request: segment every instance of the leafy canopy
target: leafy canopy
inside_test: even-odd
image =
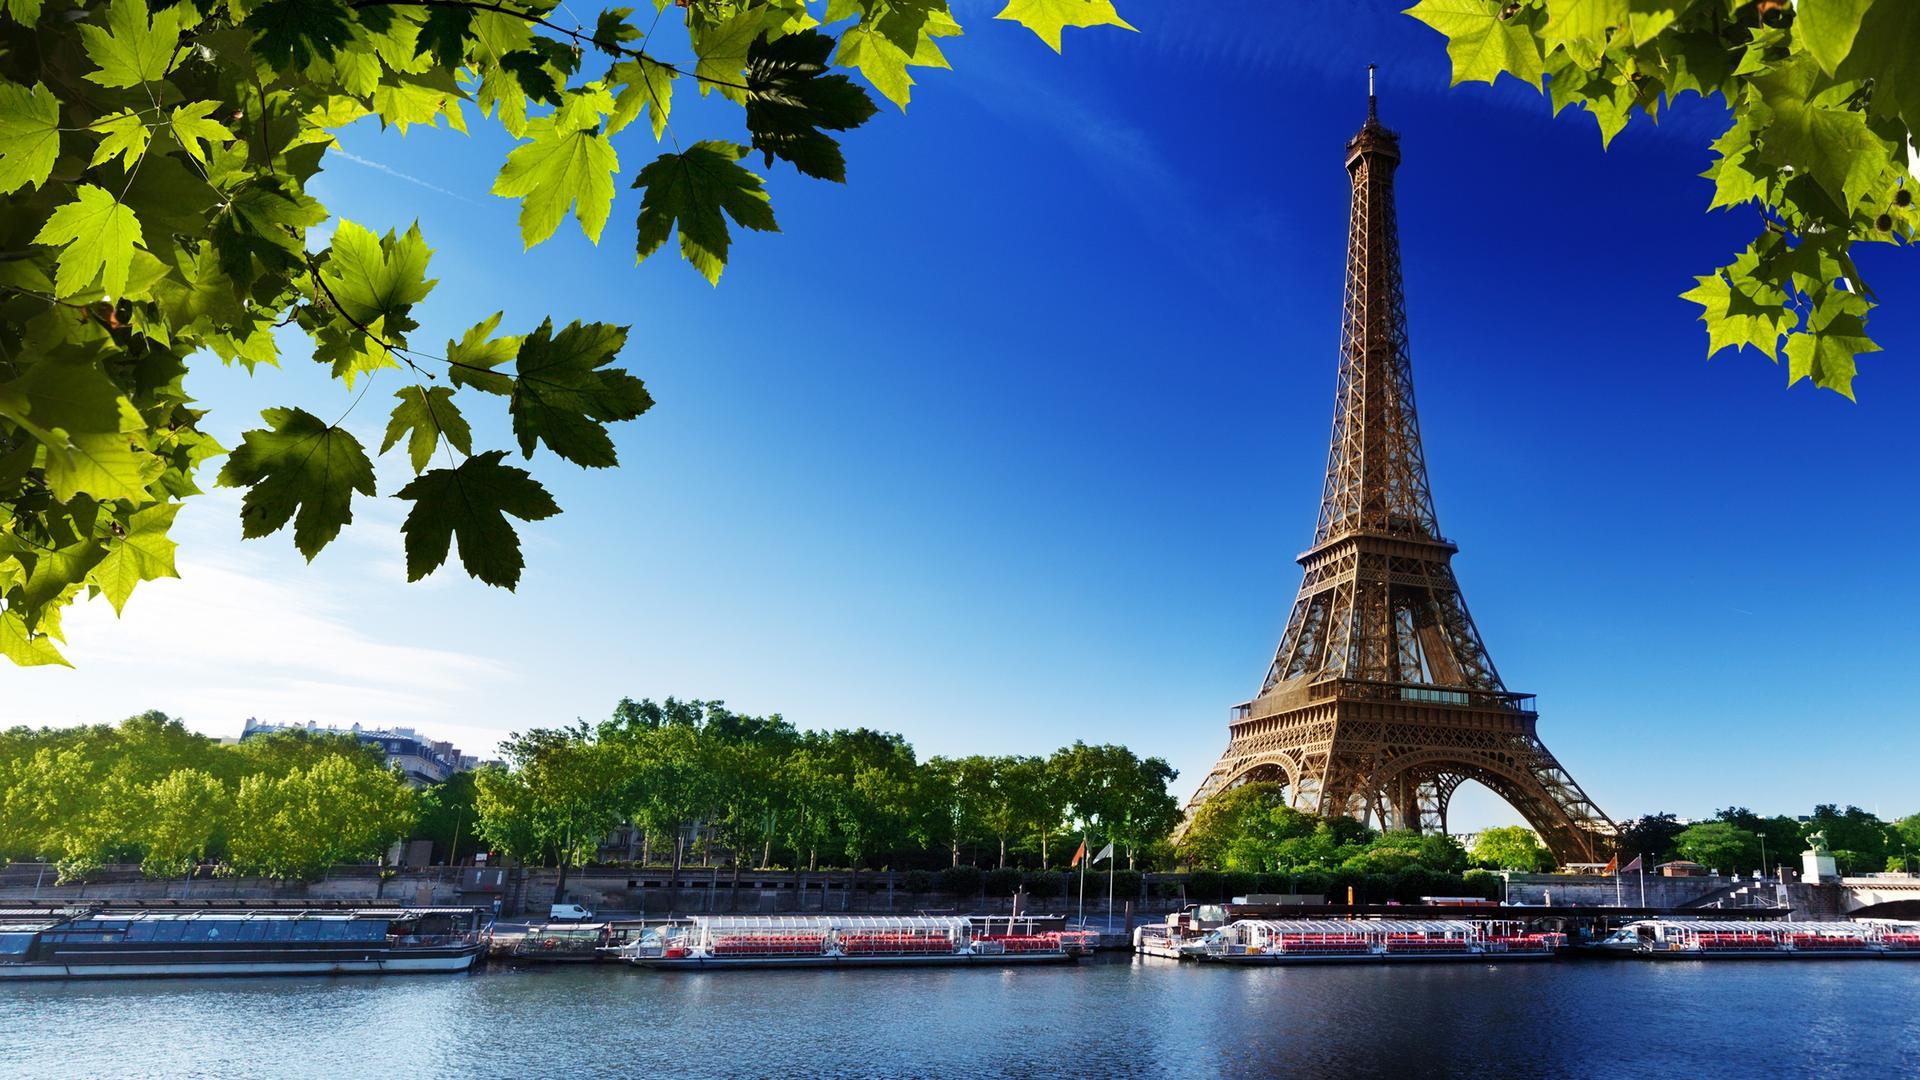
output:
[[[1556,113],[1575,105],[1596,119],[1604,147],[1638,111],[1653,120],[1683,92],[1725,101],[1728,127],[1712,144],[1716,159],[1703,175],[1715,185],[1708,207],[1751,210],[1757,237],[1730,262],[1701,277],[1683,297],[1701,306],[1710,357],[1727,348],[1751,347],[1776,360],[1785,354],[1790,385],[1804,379],[1852,398],[1858,356],[1879,350],[1867,333],[1866,318],[1877,299],[1851,257],[1854,242],[1910,245],[1919,226],[1914,133],[1920,129],[1920,4],[1901,0],[1421,0],[1406,13],[1446,35],[1454,82],[1493,82],[1503,72],[1546,92]]]
[[[610,425],[640,417],[653,403],[641,380],[616,364],[628,328],[594,321],[501,334],[498,313],[433,354],[412,341],[433,288],[430,247],[416,224],[337,221],[307,190],[343,127],[368,118],[399,132],[493,122],[514,139],[491,190],[519,202],[521,239],[528,247],[551,238],[570,216],[596,244],[609,224],[624,156],[640,194],[635,253],[643,261],[678,234],[680,254],[717,285],[739,229],[777,232],[766,170],[785,163],[803,176],[843,182],[847,167],[836,134],[864,125],[877,111],[868,87],[904,109],[915,69],[949,66],[936,41],[962,33],[945,0],[656,0],[653,11],[592,10],[553,0],[109,0],[80,4],[0,2],[0,271],[0,653],[15,664],[62,664],[60,613],[74,599],[102,595],[119,612],[140,583],[176,573],[169,530],[182,501],[200,492],[199,465],[223,453],[183,386],[190,368],[217,360],[256,372],[307,356],[354,393],[347,407],[298,401],[266,410],[218,472],[217,484],[242,488],[243,534],[260,538],[291,525],[295,547],[311,560],[352,520],[357,500],[385,493],[411,503],[404,526],[410,580],[441,566],[457,542],[462,566],[486,583],[513,588],[523,567],[515,526],[560,512],[545,487],[498,450],[474,445],[480,408],[503,409],[523,459],[545,450],[584,468],[617,464]],[[1064,27],[1125,26],[1109,0],[1011,0],[997,16],[1026,26],[1057,51]],[[377,455],[343,424],[367,401],[394,403]],[[691,84],[727,106],[699,110],[700,135],[675,130],[674,106]],[[401,447],[411,480],[383,486],[373,459]],[[196,780],[174,792],[189,824],[206,801]],[[292,788],[233,793],[264,808]]]

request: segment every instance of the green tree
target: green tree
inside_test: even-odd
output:
[[[1009,841],[1031,828],[1046,812],[1044,792],[1045,760],[1031,756],[1003,756],[992,758],[986,788],[980,799],[980,824],[998,843],[997,868],[1006,868]]]
[[[1471,851],[1472,858],[1480,864],[1498,869],[1533,872],[1550,866],[1550,857],[1532,830],[1522,826],[1498,826],[1483,829],[1475,836]]]
[[[1758,839],[1755,833],[1723,821],[1696,823],[1682,831],[1676,839],[1676,848],[1686,858],[1712,869],[1730,873],[1754,866],[1759,858]]]
[[[457,772],[421,791],[419,795],[419,815],[413,837],[431,841],[436,855],[452,865],[485,848],[477,827],[476,790],[477,773],[471,769]]]
[[[373,859],[413,827],[415,794],[397,772],[350,755],[328,754],[304,769],[297,768],[278,777],[258,772],[240,780],[228,837],[233,872],[292,880],[313,880],[334,865]]]
[[[533,858],[550,859],[559,869],[554,899],[564,899],[571,867],[593,856],[600,842],[621,820],[621,771],[627,764],[620,748],[600,742],[584,723],[570,728],[532,730],[511,736],[502,746],[509,768],[485,770],[475,778],[475,808],[480,834],[493,844],[523,860]]]
[[[147,789],[141,832],[146,852],[141,864],[143,873],[156,877],[188,876],[206,855],[232,814],[232,794],[216,777],[195,768],[184,768],[175,770]]]
[[[1704,175],[1713,185],[1708,208],[1758,209],[1751,217],[1757,238],[1683,296],[1701,306],[1709,353],[1751,347],[1777,361],[1784,354],[1790,384],[1805,379],[1851,397],[1857,356],[1880,349],[1867,335],[1866,318],[1877,300],[1853,259],[1854,243],[1911,243],[1920,224],[1915,198],[1913,134],[1920,126],[1920,6],[1898,0],[1666,0],[1421,0],[1406,12],[1447,36],[1455,84],[1510,75],[1548,94],[1554,114],[1575,105],[1596,120],[1604,147],[1640,112],[1650,118],[1688,92],[1725,103],[1724,128],[1712,144],[1716,159]]]
[[[222,453],[183,386],[190,368],[212,362],[277,366],[288,325],[305,334],[304,352],[349,390],[378,383],[392,414],[377,455],[344,427],[330,398],[267,409],[230,454],[216,482],[243,489],[242,533],[258,538],[292,525],[294,546],[311,561],[352,520],[356,499],[377,495],[372,457],[400,448],[415,477],[391,493],[412,504],[402,528],[410,581],[440,568],[456,541],[463,568],[489,585],[514,588],[523,564],[513,518],[535,522],[560,512],[549,491],[499,449],[476,444],[470,413],[498,409],[525,459],[539,447],[582,468],[618,464],[608,425],[638,418],[654,404],[641,380],[616,365],[628,327],[578,322],[504,328],[498,312],[441,347],[420,339],[433,252],[415,223],[337,221],[309,190],[341,128],[369,118],[387,129],[495,124],[513,141],[491,191],[519,202],[519,236],[528,247],[546,240],[571,216],[592,242],[602,238],[622,168],[642,194],[633,243],[643,261],[678,234],[678,251],[711,283],[725,270],[735,229],[779,231],[765,177],[742,162],[751,152],[812,178],[843,181],[846,165],[835,134],[863,125],[877,108],[855,76],[904,109],[917,67],[948,67],[940,41],[962,32],[945,0],[832,0],[687,0],[638,17],[627,6],[602,9],[589,25],[557,0],[193,0],[160,7],[145,0],[9,1],[0,8],[0,215],[12,233],[0,299],[0,653],[16,664],[62,664],[60,611],[78,595],[103,594],[118,613],[141,582],[177,575],[171,527],[182,501],[199,492],[199,466]],[[998,16],[1026,25],[1057,51],[1064,26],[1125,25],[1108,0],[1012,0]],[[694,87],[708,104],[674,110]]]

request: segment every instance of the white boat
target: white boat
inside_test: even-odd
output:
[[[1181,940],[1166,933],[1136,935],[1138,950],[1151,955],[1243,965],[1424,962],[1448,960],[1549,960],[1565,943],[1564,934],[1531,932],[1519,923],[1505,920],[1323,919],[1241,919]]]
[[[1594,945],[1597,950],[1633,956],[1670,959],[1797,958],[1920,958],[1920,924],[1888,921],[1855,921],[1803,922],[1779,920],[1719,920],[1675,918],[1654,918],[1631,921]]]
[[[697,916],[647,929],[638,939],[615,950],[620,958],[639,967],[664,969],[807,967],[887,967],[956,965],[1003,965],[1068,961],[1074,957],[1060,932],[996,934],[962,916],[805,915],[783,916],[720,915]]]

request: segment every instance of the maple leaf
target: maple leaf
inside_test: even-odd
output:
[[[126,285],[135,247],[143,242],[141,226],[132,209],[98,186],[83,183],[76,189],[76,201],[57,207],[33,240],[37,243],[63,246],[57,261],[55,292],[61,298],[77,295],[97,282],[108,296],[120,296]]]
[[[403,236],[390,231],[383,237],[376,237],[370,230],[343,218],[338,224],[321,275],[331,298],[349,318],[369,326],[379,320],[388,334],[403,334],[416,325],[406,317],[412,305],[424,299],[438,282],[425,277],[431,255],[416,221]]]
[[[428,388],[416,385],[395,392],[400,403],[393,409],[380,450],[383,455],[403,437],[408,438],[408,451],[413,469],[417,474],[423,470],[442,436],[454,448],[467,455],[472,452],[471,429],[453,401],[454,390],[447,387]]]
[[[730,243],[727,217],[746,228],[762,231],[779,231],[761,178],[737,163],[747,152],[747,148],[724,141],[702,141],[677,154],[664,154],[641,170],[633,186],[645,189],[637,223],[637,260],[642,261],[658,249],[678,227],[682,254],[714,285],[724,270]]]
[[[1880,351],[1880,346],[1868,337],[1863,318],[1872,305],[1859,295],[1835,288],[1825,290],[1808,321],[1807,329],[1789,334],[1784,350],[1788,359],[1789,386],[1807,377],[1817,386],[1835,391],[1852,400],[1851,382],[1857,372],[1856,355]]]
[[[616,63],[608,73],[608,83],[621,86],[606,122],[606,134],[611,135],[618,132],[644,111],[649,117],[653,134],[657,141],[666,129],[672,107],[673,87],[679,72],[671,66],[643,57]]]
[[[1452,84],[1473,81],[1492,83],[1503,70],[1539,89],[1542,85],[1543,59],[1539,42],[1527,26],[1506,14],[1509,5],[1503,0],[1424,0],[1403,12],[1447,36],[1447,51],[1452,62]]]
[[[636,418],[654,404],[641,381],[620,368],[607,368],[626,341],[626,328],[597,323],[572,323],[554,335],[549,319],[521,342],[517,359],[518,376],[509,406],[513,427],[523,454],[530,458],[537,443],[543,442],[557,455],[586,467],[609,467],[618,463],[606,424]]]
[[[138,114],[123,109],[89,125],[90,130],[105,136],[96,147],[89,166],[98,165],[118,157],[122,158],[122,167],[130,171],[145,152],[151,139],[151,130]]]
[[[524,246],[529,248],[550,237],[571,206],[586,236],[596,243],[609,216],[614,193],[613,176],[619,169],[618,157],[604,134],[585,126],[563,126],[557,117],[531,122],[527,129],[534,139],[512,150],[492,186],[492,194],[522,198],[519,221]]]
[[[177,545],[167,535],[182,504],[169,503],[150,506],[135,512],[128,520],[123,537],[109,548],[105,555],[91,570],[87,580],[98,586],[118,613],[122,612],[126,601],[140,582],[178,576],[174,556]]]
[[[350,501],[355,491],[371,497],[376,493],[372,466],[357,438],[343,429],[329,425],[298,408],[271,408],[260,414],[271,427],[244,432],[242,445],[233,451],[217,478],[219,486],[249,488],[242,502],[243,537],[253,538],[272,534],[293,519],[295,546],[310,562],[352,517]]]
[[[409,582],[425,577],[445,562],[452,541],[457,540],[462,564],[472,576],[486,583],[511,590],[516,586],[524,566],[518,538],[506,515],[530,521],[545,519],[561,512],[549,493],[524,470],[502,463],[506,451],[493,451],[470,457],[454,469],[433,469],[415,478],[396,496],[415,502],[403,524]]]
[[[491,336],[502,318],[502,312],[495,312],[492,316],[469,329],[458,342],[449,340],[446,354],[449,361],[449,380],[455,387],[472,386],[488,393],[507,395],[513,392],[513,380],[509,376],[491,370],[513,359],[518,353],[522,339],[517,336],[495,338]]]
[[[210,118],[210,114],[219,104],[213,101],[202,101],[174,108],[169,115],[169,126],[175,139],[194,160],[204,164],[207,160],[202,144],[220,143],[224,144],[233,140],[234,135],[224,124]]]
[[[843,183],[845,176],[845,161],[837,143],[818,129],[845,130],[861,125],[877,111],[868,95],[844,75],[828,74],[828,57],[834,46],[833,38],[807,30],[769,42],[757,41],[750,51],[746,71],[747,86],[746,121],[754,149],[762,150],[768,165],[777,155],[807,175]]]
[[[151,16],[143,0],[114,0],[107,10],[105,28],[83,23],[79,28],[87,54],[99,69],[84,76],[89,80],[106,87],[125,88],[135,87],[164,78],[183,48],[179,43],[183,15],[191,16],[191,7],[174,6]]]
[[[6,194],[28,185],[38,188],[50,175],[59,153],[59,106],[55,96],[39,82],[29,89],[0,79],[0,194]]]
[[[1132,30],[1136,29],[1121,18],[1110,0],[1010,0],[994,18],[1018,22],[1031,30],[1057,53],[1062,52],[1062,30],[1067,27],[1088,27],[1106,25]]]

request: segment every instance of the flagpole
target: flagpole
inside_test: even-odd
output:
[[[1086,839],[1083,833],[1083,842],[1080,849],[1080,875],[1079,886],[1078,915],[1080,927],[1084,931],[1084,892],[1086,869]]]
[[[1111,853],[1112,846],[1111,842],[1108,846],[1109,850],[1108,860],[1109,864],[1109,900],[1107,912],[1107,932],[1111,934],[1114,899],[1114,884],[1117,861],[1117,856]]]
[[[1641,853],[1636,856],[1636,862],[1641,863],[1638,868],[1640,892],[1640,906],[1644,909],[1646,906],[1645,883],[1645,870],[1643,860],[1645,854]]]

